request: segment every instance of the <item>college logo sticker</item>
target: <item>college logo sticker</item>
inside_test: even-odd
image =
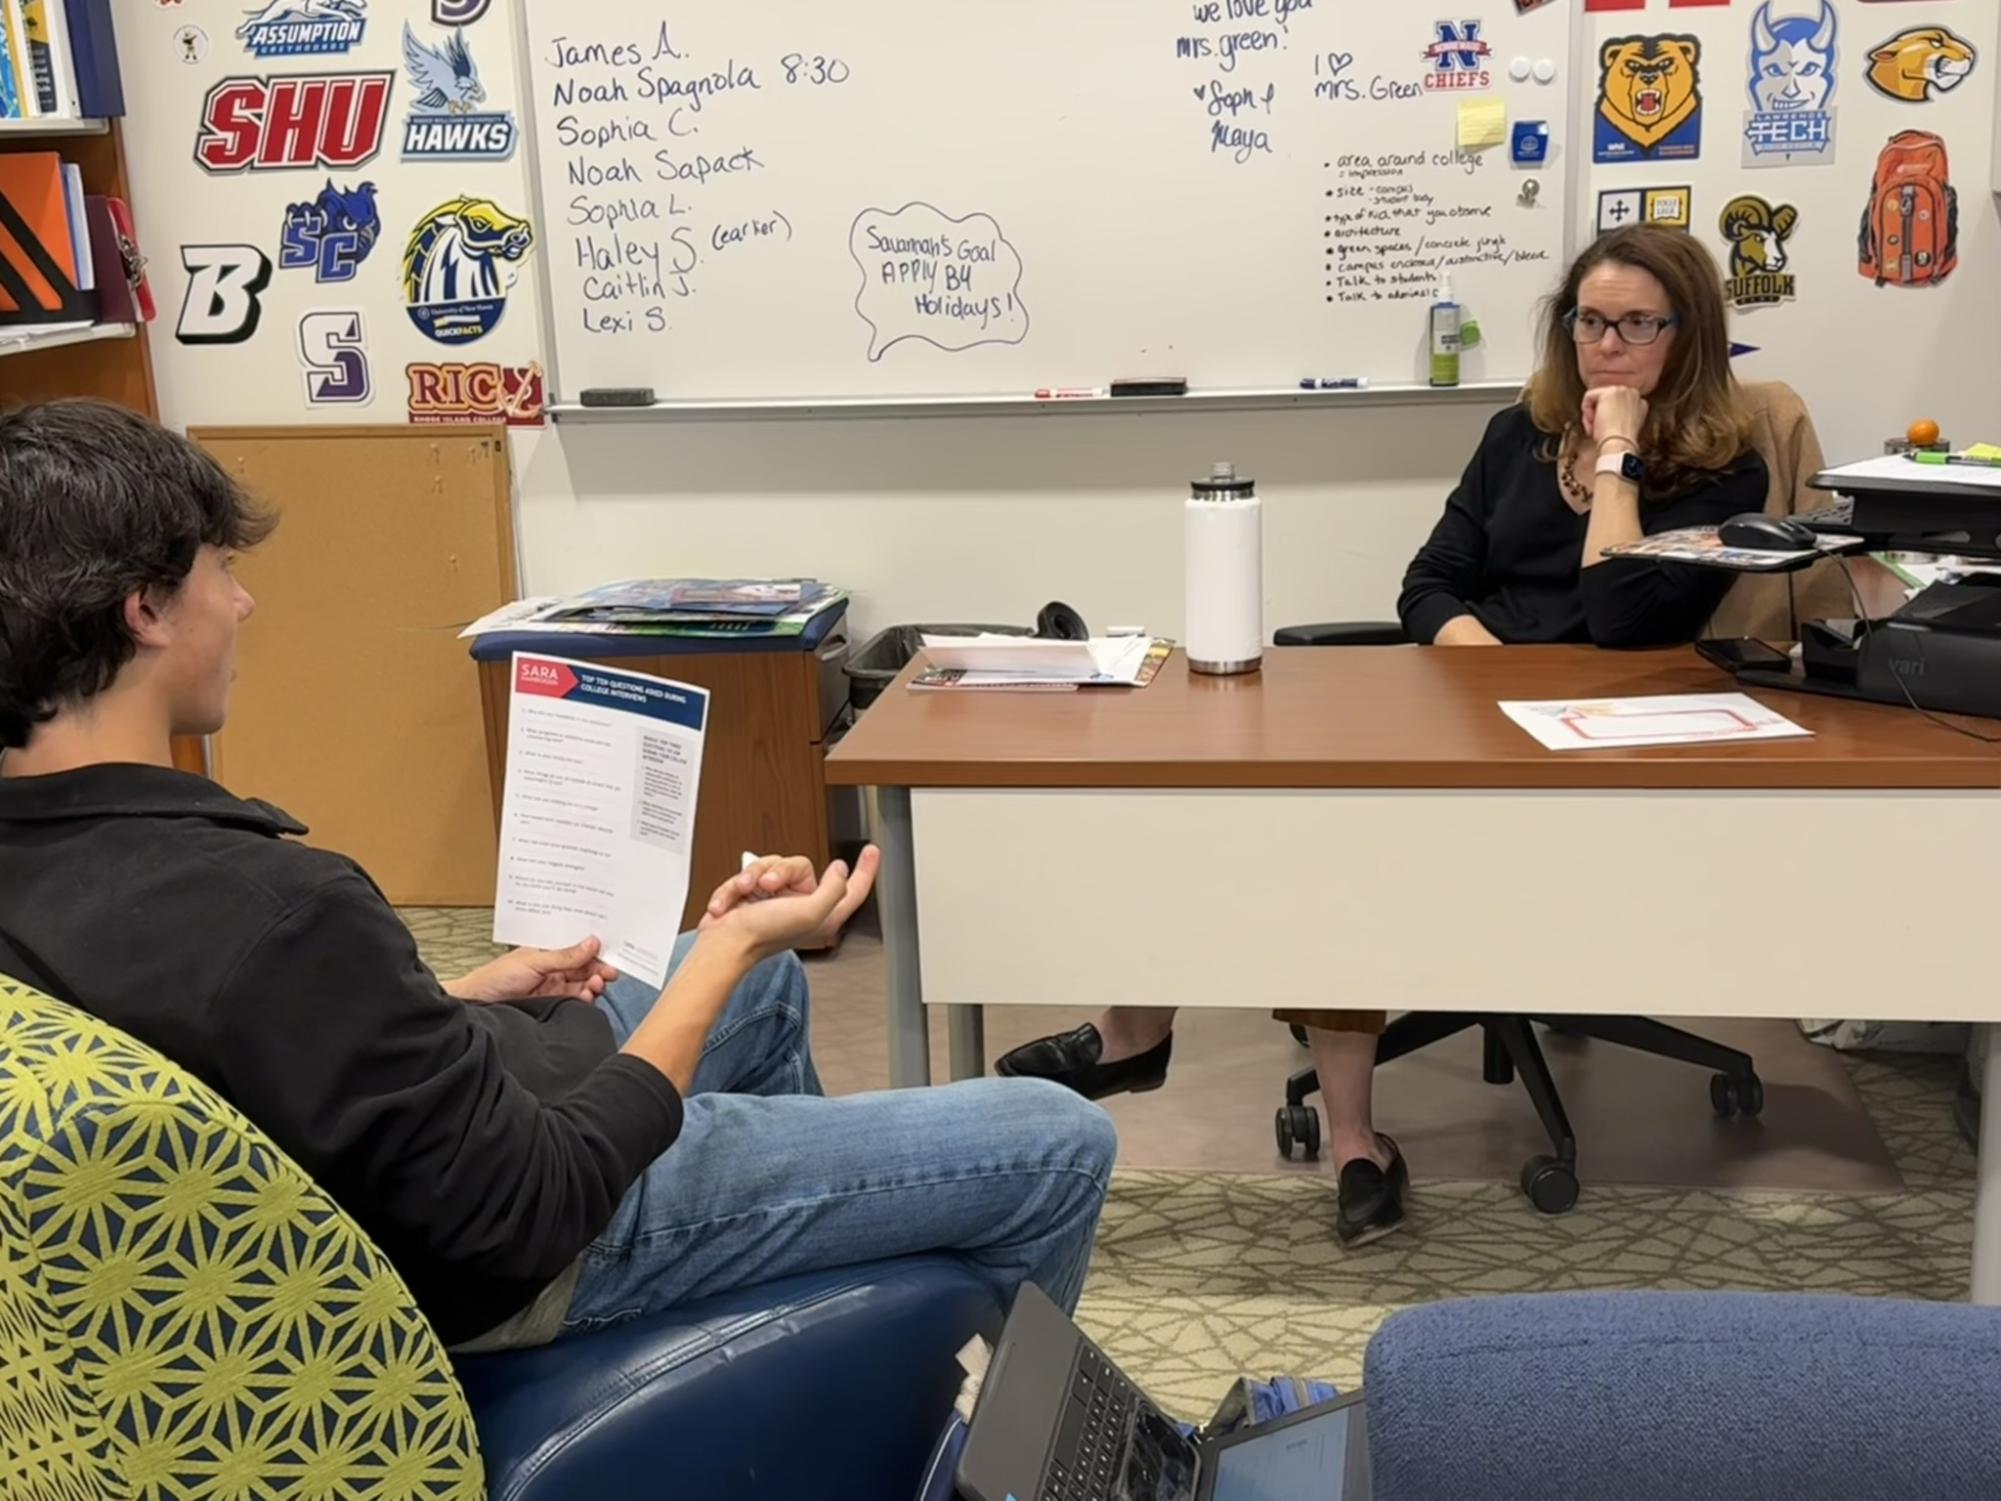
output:
[[[1436,39],[1422,53],[1432,68],[1424,77],[1424,87],[1435,90],[1485,89],[1492,83],[1488,63],[1492,49],[1481,37],[1482,23],[1479,19],[1439,20],[1434,25]]]
[[[203,101],[202,128],[193,151],[198,165],[213,175],[251,170],[352,169],[372,160],[383,144],[393,72],[336,75],[244,76],[225,78],[212,87]]]
[[[1662,160],[1687,160],[1699,157],[1701,131],[1700,42],[1692,35],[1629,36],[1606,41],[1600,52],[1601,73],[1594,131],[1594,161],[1601,164]]]
[[[173,36],[176,55],[185,66],[199,64],[207,58],[210,44],[207,34],[200,26],[186,25],[177,29]]]
[[[1606,190],[1598,194],[1597,231],[1603,233],[1634,224],[1643,224],[1686,231],[1690,228],[1692,219],[1692,189],[1686,185],[1679,186]]]
[[[516,121],[511,113],[481,109],[488,99],[463,31],[454,31],[436,48],[419,41],[406,23],[403,38],[406,73],[415,93],[406,122],[402,153],[404,160],[505,160],[514,153],[517,137]]]
[[[436,24],[447,26],[460,26],[469,25],[483,17],[489,8],[491,0],[431,0],[431,17]]]
[[[248,340],[257,330],[262,314],[261,295],[271,282],[272,261],[256,246],[236,244],[182,245],[181,260],[189,279],[176,327],[176,338],[187,345],[237,344]]]
[[[1913,27],[1891,37],[1870,50],[1866,79],[1879,94],[1905,103],[1926,103],[1957,87],[1974,70],[1978,55],[1973,45],[1942,26]]]
[[[298,352],[304,372],[307,400],[312,405],[358,406],[368,404],[373,394],[362,313],[357,310],[307,312],[301,317],[298,329]]]
[[[527,219],[508,214],[490,200],[461,197],[440,204],[418,221],[410,236],[403,262],[404,292],[410,318],[426,335],[442,343],[459,343],[481,338],[498,324],[504,312],[507,294],[520,263],[534,245],[533,227]]]
[[[263,58],[344,54],[361,42],[366,25],[365,0],[270,0],[264,5],[252,9],[235,33],[253,55]]]
[[[1831,106],[1837,81],[1836,64],[1837,15],[1830,0],[1817,0],[1817,14],[1774,18],[1772,0],[1764,0],[1752,18],[1749,88],[1752,110],[1745,115],[1744,167],[1831,164],[1835,158],[1835,112]]]
[[[281,269],[313,269],[315,280],[323,283],[351,281],[381,234],[375,183],[366,181],[349,190],[338,189],[330,178],[315,200],[288,205],[281,234]]]
[[[541,365],[505,366],[493,362],[411,363],[407,368],[409,422],[424,425],[504,422],[512,426],[543,426],[545,418],[545,383]]]
[[[1725,285],[1726,297],[1739,309],[1769,306],[1795,298],[1795,275],[1787,270],[1790,258],[1788,246],[1799,216],[1793,205],[1774,206],[1762,197],[1743,195],[1731,200],[1720,215],[1719,228],[1729,247],[1729,272]]]

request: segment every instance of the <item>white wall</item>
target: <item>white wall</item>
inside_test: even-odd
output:
[[[1390,610],[1405,561],[1429,527],[1491,408],[1457,403],[1357,410],[570,426],[520,436],[516,446],[524,584],[539,593],[640,573],[812,572],[853,588],[858,627],[927,619],[1027,620],[1048,598],[1066,598],[1094,622],[1180,629],[1179,503],[1187,481],[1224,457],[1258,478],[1267,505],[1268,621],[1376,616]],[[1652,11],[1595,17],[1600,33],[1697,30],[1708,47],[1704,157],[1687,168],[1600,167],[1578,213],[1589,218],[1598,186],[1688,182],[1696,186],[1695,233],[1721,255],[1715,216],[1728,196],[1746,190],[1799,205],[1797,303],[1739,316],[1736,336],[1763,349],[1739,363],[1744,378],[1787,380],[1807,395],[1832,458],[1863,456],[1916,415],[1935,415],[1954,440],[2001,439],[2001,342],[1991,334],[2001,297],[2001,227],[1991,183],[2001,0],[1945,0],[1893,7],[1842,0],[1841,146],[1836,166],[1745,171],[1736,164],[1750,5],[1669,11],[1657,0]],[[314,287],[307,272],[277,272],[258,334],[246,344],[199,349],[178,344],[172,329],[184,289],[177,247],[183,242],[251,239],[274,256],[283,202],[316,192],[324,173],[206,177],[190,156],[204,92],[221,74],[261,70],[231,36],[236,7],[121,5],[136,210],[162,308],[152,336],[165,416],[175,423],[400,420],[405,362],[452,357],[408,324],[395,277],[408,225],[437,201],[471,189],[527,212],[523,159],[480,167],[398,163],[394,143],[362,172],[380,185],[386,238],[350,288]],[[1946,135],[1961,196],[1961,269],[1940,289],[1873,289],[1854,270],[1855,231],[1878,145],[1906,125]],[[1912,108],[1873,98],[1859,77],[1865,42],[1935,17],[1977,42],[1984,54],[1972,79],[1946,101]],[[307,409],[292,341],[301,311],[353,304],[366,307],[379,396],[359,414]],[[367,40],[329,70],[398,67],[404,14],[429,35],[426,0],[371,0]],[[509,0],[468,30],[493,101],[520,110]],[[518,363],[539,355],[539,288],[532,274],[515,290],[501,327],[463,355]],[[200,66],[178,62],[172,33],[190,22],[208,29],[211,52]],[[408,84],[399,79],[391,126],[399,129]],[[312,62],[293,58],[261,71],[304,71]],[[1777,0],[1780,13],[1809,9],[1813,0]]]

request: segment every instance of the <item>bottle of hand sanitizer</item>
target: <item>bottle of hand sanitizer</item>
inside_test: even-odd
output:
[[[1436,299],[1430,310],[1430,384],[1434,387],[1456,387],[1460,381],[1460,360],[1462,347],[1461,306],[1453,300],[1449,273],[1441,272]]]

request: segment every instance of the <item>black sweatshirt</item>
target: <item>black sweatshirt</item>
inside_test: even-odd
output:
[[[1607,647],[1642,647],[1685,643],[1696,638],[1736,577],[1728,571],[1640,559],[1606,559],[1587,569],[1581,566],[1588,516],[1577,514],[1561,495],[1555,462],[1537,456],[1546,439],[1519,404],[1496,414],[1430,538],[1408,568],[1397,612],[1411,640],[1429,645],[1448,620],[1469,613],[1505,644],[1588,642]],[[1639,514],[1645,534],[1721,522],[1735,515],[1764,510],[1769,484],[1767,468],[1755,451],[1748,451],[1729,469],[1666,498],[1642,497]]]
[[[203,778],[154,767],[106,765],[58,775],[0,780],[0,972],[57,994],[157,1048],[232,1101],[363,1225],[402,1275],[446,1343],[473,1339],[527,1305],[605,1228],[629,1185],[680,1133],[682,1102],[671,1081],[649,1064],[616,1051],[608,1021],[589,1004],[563,999],[483,1006],[450,997],[420,960],[412,937],[368,877],[352,862],[286,838],[306,830],[270,805],[239,800]]]

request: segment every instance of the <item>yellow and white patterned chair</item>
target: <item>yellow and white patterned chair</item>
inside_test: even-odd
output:
[[[239,1112],[151,1048],[73,1008],[0,975],[0,1496],[10,1501],[190,1501],[279,1496],[364,1501],[475,1501],[485,1489],[474,1421],[448,1357],[398,1275],[355,1222]]]

